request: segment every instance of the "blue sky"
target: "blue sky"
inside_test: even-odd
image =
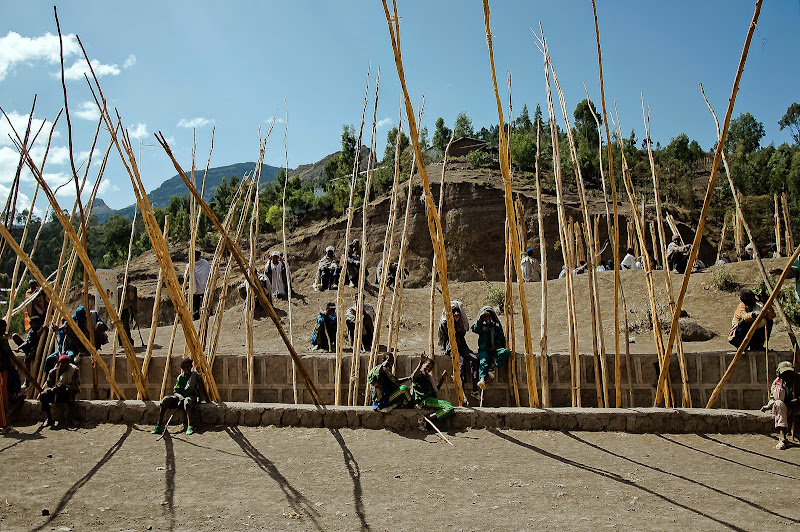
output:
[[[193,2],[141,0],[135,3],[87,1],[56,2],[63,34],[77,34],[105,74],[100,81],[110,104],[118,108],[124,124],[142,143],[141,168],[148,191],[175,173],[167,158],[154,144],[153,132],[163,131],[185,169],[190,165],[194,124],[197,137],[197,166],[205,166],[213,125],[216,129],[212,167],[257,159],[259,128],[265,133],[273,114],[279,118],[269,142],[266,163],[283,166],[284,98],[289,109],[288,150],[290,167],[317,160],[338,149],[342,124],[359,124],[368,63],[372,62],[371,99],[378,65],[381,69],[378,145],[382,153],[388,129],[397,123],[401,95],[381,1],[359,0],[344,2],[303,1]],[[617,100],[624,134],[635,128],[639,140],[643,137],[640,90],[651,109],[652,137],[664,144],[683,131],[709,150],[715,139],[715,128],[697,87],[700,81],[720,116],[724,113],[754,2],[741,0],[649,2],[623,0],[598,2],[607,98]],[[466,111],[477,128],[497,122],[480,0],[437,1],[399,0],[402,46],[408,86],[417,103],[425,92],[426,112],[423,121],[432,134],[434,120],[441,115],[450,127],[459,111]],[[584,96],[583,81],[597,103],[600,94],[590,0],[491,2],[496,65],[503,89],[506,69],[512,73],[514,110],[545,103],[543,68],[530,28],[542,23],[570,111]],[[51,2],[0,0],[0,107],[23,123],[35,94],[39,94],[35,118],[52,119],[63,105],[57,59],[56,29]],[[800,101],[798,68],[800,4],[789,0],[764,3],[733,115],[748,111],[765,124],[765,144],[790,141],[789,131],[779,131],[777,122],[792,102]],[[75,136],[74,152],[85,160],[96,124],[85,82],[78,75],[67,81]],[[111,207],[120,208],[133,202],[131,186],[115,157],[109,165],[100,194]],[[49,182],[56,184],[68,179],[66,123],[62,118],[46,173]],[[7,138],[7,125],[0,125],[0,201],[6,198],[17,158]],[[69,45],[66,65],[79,75],[82,56]],[[28,199],[33,193],[33,180],[27,176],[21,190]],[[66,207],[75,195],[66,188],[60,199]],[[109,138],[102,134],[97,148],[104,149]]]

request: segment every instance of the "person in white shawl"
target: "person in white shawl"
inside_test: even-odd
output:
[[[371,350],[374,334],[375,312],[374,307],[365,301],[363,301],[362,332],[362,348],[367,351]],[[351,344],[354,344],[357,312],[358,294],[354,294],[354,304],[346,310],[345,317],[345,323],[348,331]]]
[[[273,296],[282,299],[286,299],[288,292],[288,277],[286,265],[278,251],[272,251],[268,262],[265,267],[264,273],[270,281],[272,289]]]
[[[325,250],[325,255],[320,259],[313,286],[315,291],[322,291],[333,288],[338,284],[340,271],[340,267],[335,255],[335,248],[329,245]]]
[[[459,356],[459,367],[462,383],[472,382],[472,396],[479,396],[478,383],[478,357],[469,347],[466,341],[466,333],[469,327],[469,319],[464,304],[456,300],[451,301],[453,318],[455,327],[455,335]],[[451,351],[445,309],[443,309],[438,330],[438,345],[444,355],[451,357]]]

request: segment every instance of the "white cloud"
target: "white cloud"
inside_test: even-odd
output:
[[[100,117],[100,113],[96,103],[88,101],[81,103],[79,110],[73,113],[79,118],[91,121],[98,121]]]
[[[9,147],[4,146],[0,148],[0,187],[4,184],[10,184],[14,179],[20,156],[18,152],[14,149]],[[8,197],[8,188],[4,193],[0,193],[0,197]]]
[[[196,117],[188,120],[184,119],[179,120],[177,126],[185,128],[201,128],[210,123],[212,121],[202,117]]]
[[[13,145],[9,136],[16,138],[13,131],[14,129],[20,137],[24,138],[25,131],[28,123],[29,114],[19,114],[14,110],[7,114],[13,128],[9,124],[8,120],[0,114],[0,146],[11,146]],[[52,124],[48,121],[34,118],[31,125],[32,134],[39,130],[43,122],[46,122],[41,135],[47,135]],[[57,133],[53,136],[58,136]]]
[[[124,63],[123,64],[123,69],[128,69],[132,67],[136,64],[137,59],[135,55],[134,54],[130,54],[126,59]]]
[[[84,74],[91,77],[89,65],[84,58],[74,62],[73,65],[65,69],[64,74],[65,79],[70,80],[79,80],[84,78]],[[99,78],[108,75],[117,75],[121,72],[117,64],[110,65],[102,64],[98,59],[91,59],[91,66],[95,74]],[[54,76],[60,76],[60,73],[55,73]]]
[[[129,134],[130,138],[135,139],[140,139],[146,137],[148,134],[146,127],[146,124],[141,123],[137,123],[134,129],[129,129]]]
[[[120,192],[120,188],[110,180],[107,178],[102,179],[98,188],[98,198],[110,193]]]
[[[387,117],[380,120],[376,123],[376,127],[377,129],[381,129],[385,127],[390,126],[393,124],[393,120],[391,118]]]
[[[17,195],[16,212],[18,213],[30,207],[30,197],[20,190]],[[0,197],[8,198],[11,192],[11,188],[8,186],[0,184]]]
[[[42,36],[31,38],[22,36],[18,33],[9,31],[5,37],[0,37],[0,81],[2,81],[13,68],[20,64],[32,64],[38,61],[44,61],[52,64],[58,62],[60,58],[59,51],[59,37],[48,32]],[[80,54],[80,48],[74,34],[63,35],[64,51],[64,57]]]

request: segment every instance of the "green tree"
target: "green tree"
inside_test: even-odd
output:
[[[535,110],[533,119],[533,123],[535,124],[537,120],[542,121],[542,113],[541,106],[537,103]]]
[[[421,148],[424,150],[428,149],[430,146],[430,142],[428,136],[428,131],[427,127],[423,127],[419,132],[419,137],[418,137]]]
[[[397,138],[398,132],[398,127],[392,127],[387,134],[387,143],[384,152],[384,162],[394,162],[394,157],[398,140]],[[399,141],[400,147],[400,154],[410,145],[409,137],[403,132],[401,132]]]
[[[536,141],[534,135],[527,133],[521,133],[512,136],[511,141],[511,153],[513,163],[523,171],[531,171],[535,169],[536,145]]]
[[[592,110],[596,112],[596,106],[590,100],[584,99],[578,103],[573,113],[575,124],[575,128],[580,135],[590,144],[592,143],[596,145],[598,136],[597,124],[592,114]],[[537,109],[541,118],[541,110],[537,104]],[[601,125],[603,119],[598,115]]]
[[[103,238],[104,244],[107,251],[115,251],[124,250],[126,255],[132,226],[131,221],[117,214],[108,218],[104,225]]]
[[[451,136],[451,130],[445,126],[444,118],[440,117],[436,121],[432,144],[434,148],[443,154]]]
[[[786,112],[778,123],[781,131],[787,127],[789,128],[795,144],[800,144],[800,103],[794,102],[788,107]]]
[[[763,123],[759,122],[749,113],[743,113],[731,121],[725,143],[725,147],[728,152],[734,154],[749,153],[757,151],[760,147],[760,142],[765,134]]]
[[[533,124],[530,118],[528,109],[526,104],[524,103],[520,114],[515,120],[515,127],[521,132],[527,132],[531,131]]]
[[[457,115],[454,126],[454,132],[455,130],[454,138],[457,139],[464,137],[474,137],[475,135],[472,121],[465,112],[462,111]]]

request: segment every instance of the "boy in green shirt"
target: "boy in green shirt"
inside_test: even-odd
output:
[[[185,413],[184,420],[184,429],[187,435],[192,435],[194,430],[190,420],[190,413],[194,405],[200,402],[201,390],[201,386],[199,376],[196,371],[192,370],[192,358],[185,358],[181,363],[182,372],[178,377],[172,395],[165,397],[161,403],[159,420],[157,424],[151,432],[154,434],[160,434],[164,431],[163,420],[166,410],[173,409],[183,408]]]
[[[440,420],[445,419],[454,413],[454,408],[450,403],[437,398],[437,394],[443,383],[447,374],[447,370],[443,371],[437,382],[434,382],[433,370],[434,368],[434,362],[423,353],[418,364],[411,377],[412,387],[411,391],[414,404],[423,407],[436,409],[436,411],[428,415],[428,418],[432,420]]]

